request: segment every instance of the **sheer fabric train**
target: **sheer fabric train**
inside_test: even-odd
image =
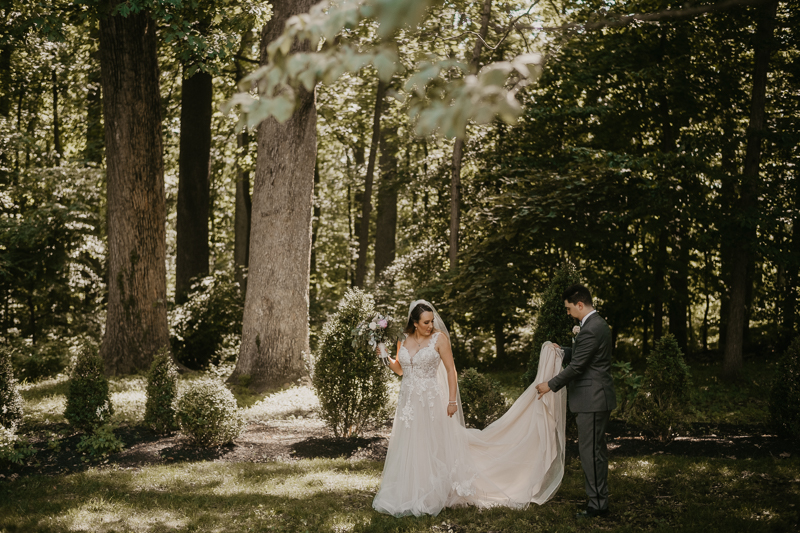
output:
[[[563,478],[564,466],[566,398],[564,389],[556,393],[548,393],[539,401],[533,385],[520,396],[506,414],[482,431],[464,427],[458,417],[446,417],[448,397],[446,377],[440,357],[434,348],[438,334],[434,334],[429,345],[415,354],[412,360],[404,345],[397,354],[404,373],[380,489],[373,502],[374,510],[395,516],[414,515],[436,515],[445,507],[472,505],[480,507],[505,506],[523,509],[531,503],[543,504],[555,494]],[[549,380],[561,370],[561,352],[548,342],[543,345],[535,384]]]

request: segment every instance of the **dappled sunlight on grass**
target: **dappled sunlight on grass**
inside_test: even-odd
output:
[[[250,421],[264,421],[297,417],[307,417],[314,416],[319,408],[319,401],[313,390],[306,386],[296,386],[286,390],[280,391],[267,396],[244,410],[245,418]]]
[[[111,402],[114,408],[114,413],[113,418],[115,422],[134,424],[142,422],[143,414],[145,409],[146,397],[144,390],[130,390],[122,392],[116,392],[111,394]]]
[[[0,480],[0,530],[39,531],[124,531],[145,532],[169,530],[311,532],[435,532],[484,533],[491,530],[512,533],[566,531],[700,531],[785,531],[798,521],[798,510],[789,505],[800,497],[800,463],[797,459],[738,461],[717,458],[699,462],[687,457],[661,456],[614,460],[610,481],[613,517],[601,522],[575,522],[575,503],[584,500],[582,471],[578,460],[568,462],[565,478],[555,500],[543,506],[531,505],[527,510],[458,508],[445,510],[438,517],[398,518],[377,514],[371,507],[383,466],[381,462],[340,459],[314,459],[285,462],[245,463],[203,462],[150,466],[139,469],[93,468],[85,472],[53,477],[35,476],[10,482]]]

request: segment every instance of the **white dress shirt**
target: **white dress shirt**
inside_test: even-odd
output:
[[[597,313],[596,312],[596,310],[593,310],[587,314],[582,320],[580,324],[580,325],[582,328],[584,324],[590,315]]]

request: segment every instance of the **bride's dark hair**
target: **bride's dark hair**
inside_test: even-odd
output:
[[[433,312],[433,309],[425,303],[418,303],[414,308],[411,313],[406,327],[404,331],[407,335],[413,334],[415,329],[414,322],[418,322],[424,312]]]

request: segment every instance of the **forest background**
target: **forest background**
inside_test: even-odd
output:
[[[666,2],[555,2],[491,1],[415,2],[426,10],[415,27],[398,27],[387,37],[373,19],[357,20],[318,48],[391,49],[392,68],[379,59],[319,81],[315,95],[298,90],[297,113],[285,125],[269,119],[258,127],[237,131],[239,107],[227,115],[221,109],[237,92],[237,83],[271,55],[267,47],[292,15],[311,8],[311,2],[125,2],[60,1],[36,3],[8,0],[0,3],[0,251],[0,322],[4,345],[13,349],[22,379],[61,370],[82,343],[100,344],[108,372],[122,374],[147,368],[155,351],[169,341],[178,360],[191,368],[236,361],[233,379],[266,391],[302,376],[302,352],[314,351],[322,326],[349,286],[372,290],[381,309],[403,317],[412,298],[426,298],[437,305],[454,334],[456,365],[521,371],[536,350],[531,341],[541,294],[561,264],[575,263],[613,329],[615,359],[640,364],[657,339],[670,331],[688,358],[724,359],[726,377],[738,376],[744,354],[782,351],[796,334],[800,254],[798,163],[800,131],[797,4],[785,2],[724,2],[724,9],[702,9]],[[469,68],[441,68],[426,81],[423,99],[433,108],[449,82],[463,80],[483,66],[532,53],[541,54],[535,83],[517,85],[518,112],[457,128],[458,141],[444,128],[424,128],[429,116],[415,116],[408,80],[435,61],[459,61]],[[461,103],[438,117],[477,112],[482,102]],[[625,18],[630,13],[654,13],[653,17]],[[272,190],[277,175],[285,188]]]

